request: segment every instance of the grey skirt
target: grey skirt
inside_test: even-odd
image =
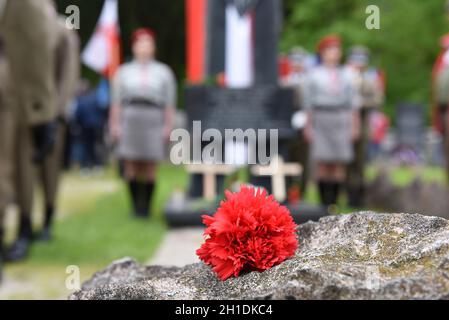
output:
[[[349,109],[338,108],[334,110],[330,108],[325,109],[317,108],[312,111],[313,130],[312,159],[318,162],[343,163],[350,163],[353,159],[354,155],[352,139],[352,111]]]
[[[124,106],[122,113],[122,136],[118,146],[118,155],[121,159],[138,161],[159,162],[165,160],[165,150],[163,134],[164,122],[164,111],[162,108],[134,105],[132,106]]]

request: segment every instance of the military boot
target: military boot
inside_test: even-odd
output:
[[[5,260],[9,262],[18,262],[24,260],[28,255],[29,249],[32,243],[33,234],[32,232],[31,221],[29,217],[21,219],[19,234],[18,238],[12,246],[8,250],[5,255]]]
[[[3,277],[4,258],[3,255],[4,254],[3,249],[4,234],[3,229],[0,229],[0,284],[2,283]]]

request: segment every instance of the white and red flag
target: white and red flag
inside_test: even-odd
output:
[[[112,78],[120,64],[121,56],[120,33],[118,9],[118,0],[105,0],[103,8],[94,33],[84,50],[82,54],[82,61],[86,66],[108,78]]]
[[[200,84],[215,79],[219,84],[234,88],[246,88],[255,85],[274,85],[278,83],[279,76],[278,59],[278,41],[282,25],[282,0],[186,0],[187,16],[187,79],[190,84]]]

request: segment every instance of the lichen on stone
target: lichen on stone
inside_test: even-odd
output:
[[[326,217],[315,223],[310,222],[300,226],[298,231],[300,244],[295,256],[282,264],[262,273],[254,272],[245,274],[240,277],[223,281],[218,280],[209,267],[201,263],[180,268],[142,267],[129,258],[115,263],[105,270],[96,274],[93,278],[84,284],[82,290],[72,295],[70,299],[287,299],[449,299],[449,223],[445,219],[414,214],[379,214],[368,212],[348,215]]]

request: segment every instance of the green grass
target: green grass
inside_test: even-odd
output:
[[[444,184],[448,182],[447,181],[446,174],[444,168],[438,167],[402,167],[396,167],[392,170],[390,170],[390,177],[393,183],[398,186],[405,186],[409,185],[418,177],[422,178],[424,182]],[[369,167],[367,170],[367,176],[368,180],[373,180],[379,173],[379,168],[375,167]]]
[[[6,272],[10,284],[5,287],[0,287],[0,299],[64,299],[70,294],[65,287],[66,269],[67,265],[76,265],[80,267],[82,281],[87,280],[94,272],[103,268],[114,260],[126,256],[130,256],[143,263],[148,262],[161,242],[167,227],[162,217],[163,206],[174,189],[187,190],[188,176],[183,168],[163,165],[158,172],[158,182],[153,208],[154,217],[147,221],[135,220],[130,216],[129,201],[125,184],[117,176],[113,169],[107,171],[104,175],[89,179],[82,179],[76,174],[70,173],[64,177],[61,192],[59,218],[55,225],[55,240],[50,243],[34,245],[29,259],[19,264],[7,265]],[[417,175],[421,176],[425,181],[445,183],[444,170],[439,168],[393,168],[390,174],[394,183],[401,185],[410,184]],[[312,183],[305,197],[306,201],[313,204],[319,204],[319,197],[315,186]],[[349,213],[357,210],[346,206],[344,197],[341,198],[340,213]],[[369,179],[375,178],[380,169],[368,168],[367,173]],[[247,181],[247,173],[243,171],[238,174],[240,180]],[[235,179],[230,178],[228,183]]]
[[[55,226],[55,240],[49,244],[38,244],[33,248],[30,261],[45,263],[80,264],[85,263],[104,264],[125,256],[131,256],[143,262],[153,254],[163,235],[166,228],[161,219],[156,218],[146,221],[130,218],[127,196],[121,188],[118,193],[106,196],[98,200],[93,207],[86,212],[71,216]]]
[[[77,265],[80,269],[81,282],[89,279],[93,273],[103,268],[115,260],[127,256],[133,257],[142,263],[149,261],[161,242],[167,227],[162,217],[163,206],[174,189],[187,189],[188,176],[183,168],[164,165],[158,170],[158,183],[152,210],[154,214],[152,219],[143,221],[131,218],[128,195],[126,187],[113,168],[106,171],[103,175],[86,179],[73,172],[65,175],[62,182],[58,218],[54,227],[54,241],[47,243],[36,243],[31,250],[29,260],[16,264],[8,264],[5,271],[7,278],[6,283],[0,287],[0,299],[65,299],[71,293],[65,286],[67,265]],[[39,192],[36,203],[39,209],[43,203]],[[8,230],[9,238],[13,238],[14,234],[13,230]],[[35,221],[39,221],[40,215],[36,214]]]
[[[166,226],[162,217],[162,209],[172,190],[177,187],[182,188],[187,184],[187,176],[181,168],[162,166],[158,173],[158,184],[152,210],[154,214],[151,220],[138,220],[131,217],[128,197],[125,184],[119,182],[117,190],[93,200],[86,210],[72,213],[55,225],[54,234],[56,240],[48,244],[38,244],[33,247],[29,262],[38,263],[84,264],[88,263],[100,265],[106,264],[116,259],[126,256],[130,256],[142,262],[147,261],[156,250],[166,230]],[[84,197],[91,197],[87,193]],[[82,202],[82,197],[77,201]]]
[[[438,167],[407,167],[398,167],[390,168],[389,174],[392,181],[396,186],[403,187],[410,185],[419,176],[424,182],[433,183],[446,184],[447,182],[446,174],[444,168]],[[312,204],[319,204],[320,202],[318,191],[315,185],[311,184],[305,196],[305,201]],[[339,209],[341,213],[350,213],[358,211],[366,210],[366,208],[352,208],[347,206],[345,197],[343,194],[340,200],[340,207]],[[380,168],[371,166],[366,169],[366,176],[368,181],[371,181],[377,177],[380,171]]]

